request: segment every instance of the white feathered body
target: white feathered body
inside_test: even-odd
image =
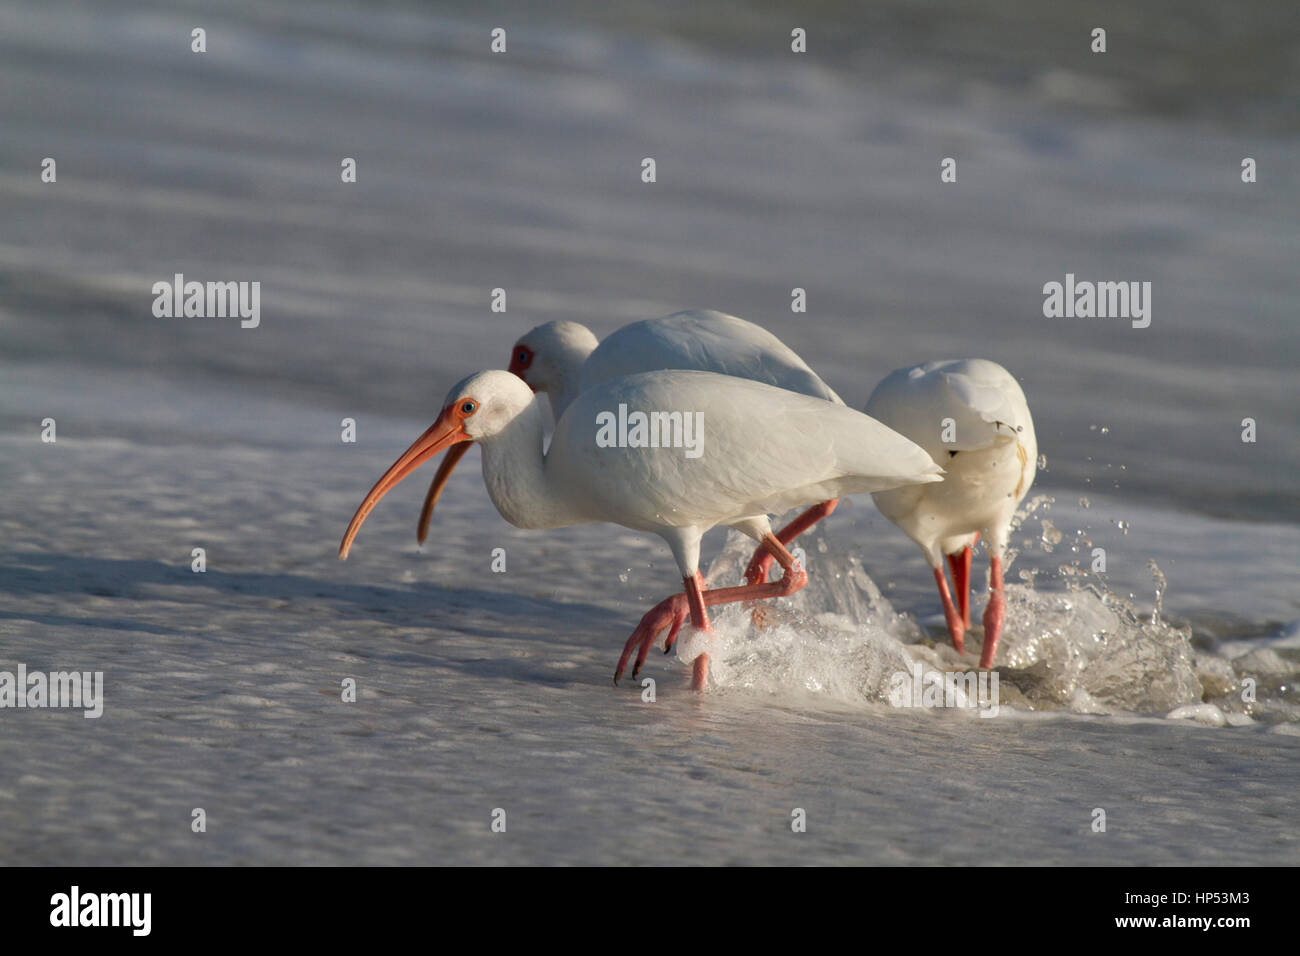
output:
[[[850,408],[746,379],[699,371],[659,371],[628,376],[588,388],[564,410],[544,459],[540,455],[541,418],[533,403],[498,434],[482,437],[484,481],[499,512],[516,527],[535,528],[604,521],[659,534],[670,543],[686,575],[694,572],[699,538],[714,525],[732,525],[749,534],[764,533],[768,515],[853,493],[880,491],[916,482],[940,482],[942,470],[921,447],[866,415]],[[701,415],[699,456],[688,456],[686,447],[602,447],[599,439],[611,416],[618,417],[622,405],[628,418],[635,412]],[[526,386],[511,377],[517,385],[495,384],[523,390],[516,403],[528,400]]]
[[[878,385],[866,405],[865,412],[919,444],[947,472],[942,484],[916,485],[876,493],[872,496],[880,511],[909,535],[926,553],[932,567],[939,567],[943,555],[958,552],[974,541],[976,531],[985,534],[987,547],[999,554],[1005,549],[1011,517],[1034,481],[1039,453],[1033,423],[1024,393],[1013,376],[1000,365],[982,358],[931,362],[893,372]]]

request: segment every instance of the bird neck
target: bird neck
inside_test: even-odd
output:
[[[582,370],[594,348],[586,344],[568,343],[564,349],[555,359],[555,364],[558,374],[558,385],[548,393],[555,421],[558,422],[570,404],[583,390]]]
[[[543,420],[535,399],[501,431],[487,439],[481,439],[483,477],[490,497],[501,516],[514,526],[527,529],[553,528],[579,523],[580,519],[570,513],[562,497],[556,495],[550,486],[543,447]]]
[[[565,376],[560,387],[552,392],[548,393],[551,403],[554,419],[557,424],[568,407],[580,392],[580,369],[576,369],[574,374]]]

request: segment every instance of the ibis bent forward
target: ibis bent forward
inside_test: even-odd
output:
[[[519,528],[541,529],[604,521],[659,535],[669,546],[683,578],[684,590],[650,609],[626,643],[614,679],[619,679],[633,651],[639,650],[634,675],[659,633],[669,628],[669,645],[687,618],[696,629],[710,630],[707,606],[790,595],[803,586],[807,576],[772,531],[767,515],[854,493],[877,492],[912,484],[942,481],[942,470],[921,447],[861,412],[753,381],[700,371],[659,371],[628,376],[590,387],[570,402],[558,421],[549,449],[542,452],[543,417],[532,391],[517,375],[496,370],[473,374],[451,389],[438,417],[374,485],[357,510],[339,547],[344,559],[365,518],[388,491],[437,453],[475,441],[481,445],[483,477],[490,497],[502,517]],[[783,569],[782,580],[707,590],[698,568],[701,538],[717,525],[728,525],[757,540]],[[629,421],[635,412],[673,422],[672,414],[695,415],[702,428],[693,450],[671,440],[649,444],[644,432],[610,435],[610,416]],[[707,678],[708,654],[695,658],[692,687],[702,689]]]
[[[548,322],[527,332],[513,346],[509,368],[536,392],[547,394],[556,422],[585,388],[636,373],[664,370],[707,371],[751,380],[843,405],[841,398],[792,350],[773,334],[753,323],[715,310],[693,310],[636,322],[620,328],[600,342],[586,326],[566,320]],[[421,511],[417,539],[425,542],[433,509],[462,453],[448,455],[432,481]],[[816,503],[775,534],[785,546],[834,510],[837,502],[833,499]],[[771,552],[760,546],[746,570],[745,577],[750,584],[766,581],[773,559]]]
[[[864,411],[919,444],[947,471],[943,484],[892,489],[872,494],[879,510],[918,544],[930,563],[944,610],[946,624],[956,650],[963,651],[965,631],[970,627],[970,571],[973,546],[983,533],[990,560],[989,599],[983,616],[984,636],[979,666],[992,667],[1005,616],[1003,563],[1012,517],[1035,479],[1038,455],[1035,431],[1025,396],[1016,379],[1002,366],[984,359],[934,361],[892,372],[874,389]],[[956,604],[948,588],[942,566],[945,555],[953,575]]]

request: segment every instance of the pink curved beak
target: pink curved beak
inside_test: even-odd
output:
[[[340,560],[346,560],[352,543],[365,519],[382,498],[393,488],[428,460],[450,446],[456,450],[457,461],[472,440],[464,430],[462,422],[452,417],[453,406],[448,406],[437,419],[394,463],[371,489],[355,513],[340,544],[339,553]],[[431,488],[431,496],[435,501],[437,496]],[[447,466],[446,471],[450,475],[451,468]],[[431,513],[432,507],[431,501],[428,506]]]
[[[461,459],[471,446],[472,442],[466,441],[449,448],[441,463],[424,499],[417,530],[417,540],[421,545],[425,542],[434,508],[449,479],[451,474]]]

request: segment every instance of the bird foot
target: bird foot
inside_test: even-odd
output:
[[[665,643],[665,653],[670,651],[684,622],[689,618],[690,610],[686,594],[680,593],[668,598],[651,608],[642,618],[640,623],[626,642],[615,672],[614,681],[616,685],[623,675],[628,661],[634,649],[638,650],[632,673],[633,679],[637,677],[656,638],[665,628],[670,628]]]

